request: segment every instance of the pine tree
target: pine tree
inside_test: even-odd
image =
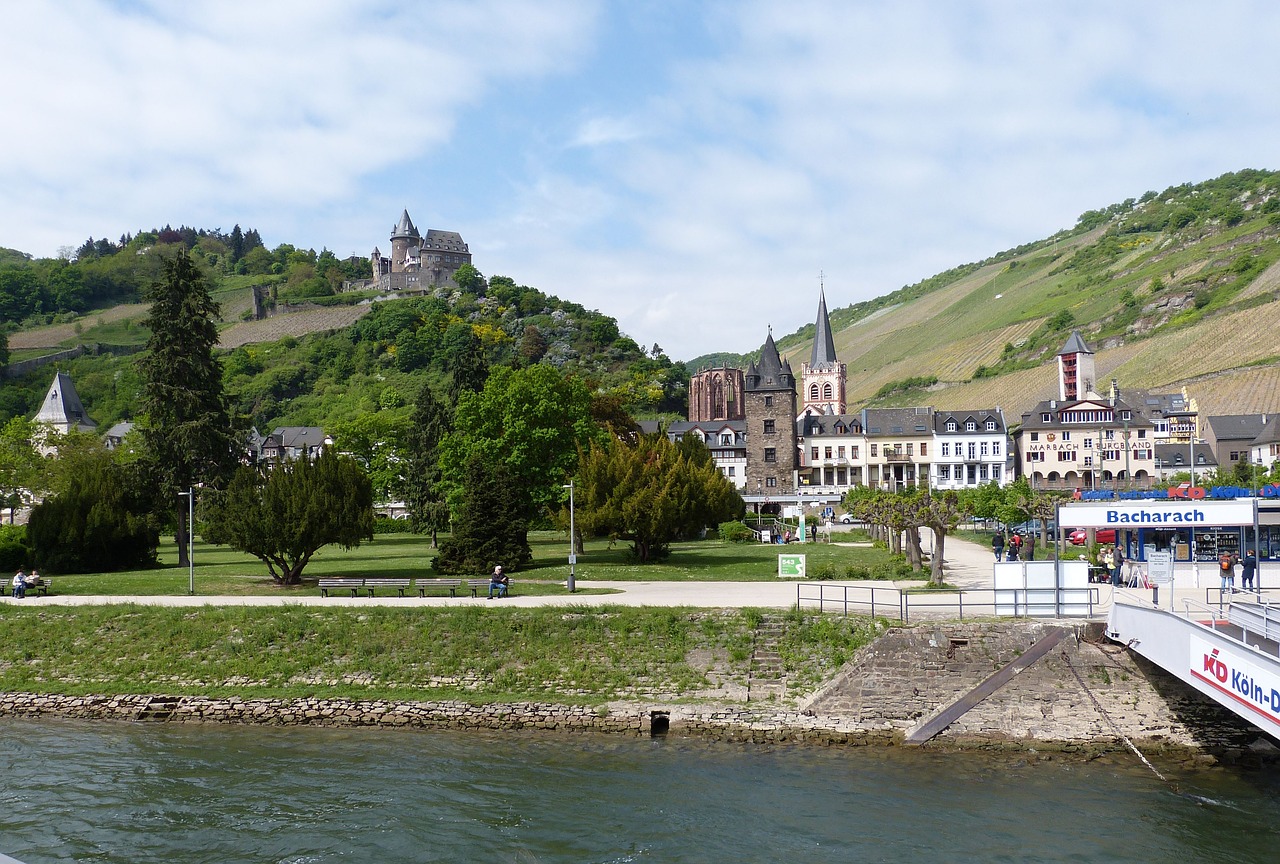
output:
[[[438,532],[448,525],[449,513],[440,485],[439,444],[452,428],[452,417],[448,407],[436,397],[429,383],[424,383],[417,397],[408,440],[409,462],[405,487],[405,498],[409,509],[413,530],[417,532],[430,531],[433,548],[438,544]]]
[[[238,464],[242,448],[222,386],[222,369],[213,352],[219,339],[215,323],[220,308],[211,298],[204,276],[186,253],[182,252],[164,262],[161,279],[145,293],[152,306],[144,324],[151,332],[147,351],[139,360],[139,370],[143,379],[140,428],[156,483],[159,507],[176,507],[180,564],[186,564],[186,505],[177,494],[199,484],[222,486]]]
[[[527,539],[528,524],[518,497],[512,494],[512,475],[504,465],[492,462],[479,454],[468,459],[463,480],[463,493],[452,535],[441,544],[440,553],[432,562],[433,568],[440,573],[480,575],[490,573],[495,565],[501,565],[511,573],[531,563],[532,555]]]

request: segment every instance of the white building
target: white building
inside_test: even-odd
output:
[[[929,487],[942,490],[974,488],[993,481],[1004,487],[1011,478],[1006,466],[1008,457],[1006,424],[1001,408],[987,410],[939,412],[934,413],[935,454],[930,465]]]

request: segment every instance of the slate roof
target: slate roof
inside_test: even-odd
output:
[[[1280,443],[1280,414],[1273,414],[1269,415],[1264,415],[1266,422],[1262,430],[1258,435],[1251,443],[1253,446],[1264,445],[1268,445],[1274,443]]]
[[[977,424],[977,432],[989,434],[1003,433],[1007,430],[1001,408],[991,409],[965,410],[955,411],[934,411],[934,430],[936,434],[945,435],[976,434],[965,432],[965,425],[970,419]],[[947,432],[947,424],[950,420],[955,422],[957,430],[953,432]],[[990,420],[996,421],[996,430],[986,430],[986,424]]]
[[[406,208],[403,212],[392,233],[391,239],[402,238],[419,238],[420,234],[412,222]]]
[[[421,248],[436,251],[445,251],[469,253],[468,246],[457,232],[434,229],[429,229],[422,241]]]
[[[1065,345],[1059,353],[1059,355],[1082,353],[1094,354],[1094,352],[1085,343],[1078,330],[1073,330]]]
[[[1208,417],[1206,421],[1212,430],[1214,438],[1219,442],[1229,440],[1243,440],[1252,441],[1261,434],[1267,423],[1266,415],[1256,414],[1245,415],[1221,415]]]
[[[899,408],[863,409],[860,417],[864,434],[868,437],[892,437],[926,435],[932,435],[933,421],[933,407]]]
[[[1153,449],[1157,468],[1189,468],[1191,464],[1191,447],[1187,444],[1156,444]],[[1217,467],[1218,462],[1210,447],[1204,444],[1199,444],[1194,448],[1195,460],[1195,466],[1197,470]]]
[[[821,291],[815,329],[815,334],[810,366],[816,368],[835,364],[837,360],[825,298],[825,292]]]
[[[1042,429],[1075,428],[1087,429],[1108,428],[1152,428],[1154,425],[1142,411],[1123,399],[1116,399],[1113,406],[1109,399],[1100,398],[1069,401],[1049,400],[1039,402],[1033,410],[1022,414],[1022,429],[1036,431]],[[1096,406],[1099,410],[1114,409],[1114,420],[1107,422],[1073,423],[1067,424],[1061,422],[1057,417],[1063,412],[1083,407]],[[1130,411],[1130,418],[1127,422],[1121,419],[1124,410]],[[1050,414],[1051,418],[1047,423],[1040,418],[1046,413]]]
[[[795,385],[794,375],[788,361],[782,359],[770,332],[762,349],[759,363],[752,362],[749,366],[745,377],[744,388],[753,391],[794,389]]]
[[[855,435],[860,434],[862,428],[860,415],[856,414],[816,414],[812,415],[801,415],[796,422],[796,430],[798,435],[802,437],[814,436]]]
[[[87,415],[70,376],[66,373],[57,372],[52,382],[41,407],[34,418],[35,422],[49,424],[56,427],[74,428],[86,431],[96,429],[98,424]]]

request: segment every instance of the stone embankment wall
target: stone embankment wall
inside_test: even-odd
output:
[[[891,630],[861,651],[821,691],[794,710],[775,703],[687,705],[622,702],[596,707],[527,703],[474,705],[459,701],[419,702],[301,698],[289,700],[193,697],[0,695],[0,716],[58,715],[72,718],[264,724],[473,729],[589,730],[625,735],[676,734],[756,743],[891,744],[1027,650],[1051,625],[1034,623],[932,624]],[[951,725],[931,746],[1001,748],[1030,746],[1083,753],[1115,750],[1127,736],[1147,751],[1196,751],[1222,756],[1257,749],[1263,733],[1173,677],[1101,638],[1100,625],[1080,625],[1048,654]]]

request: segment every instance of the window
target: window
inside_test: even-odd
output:
[[[986,482],[989,478],[989,466],[985,463],[980,466],[979,471],[979,477],[981,481]]]
[[[1138,429],[1137,432],[1137,439],[1146,439],[1146,429]]]
[[[764,398],[764,403],[765,407],[773,407],[773,395],[766,395]]]
[[[856,460],[859,458],[859,445],[852,445],[852,458]]]
[[[735,467],[729,466],[727,469],[727,477],[735,477]]]
[[[818,385],[815,383],[811,385],[809,392],[810,401],[818,401],[819,397],[819,390]]]
[[[948,421],[946,424],[946,432],[957,432],[957,425],[955,421]]]
[[[1051,413],[1041,413],[1041,422],[1046,423],[1051,423]]]
[[[1001,466],[997,465],[993,465],[991,468],[991,480],[999,482],[1001,479]]]
[[[775,477],[766,478],[765,486],[771,488],[777,488],[777,481]]]
[[[1093,449],[1093,438],[1084,438],[1082,447],[1087,450]]]
[[[1001,445],[999,441],[994,441],[996,442],[992,442],[992,455],[998,457],[1001,455]]]
[[[1083,463],[1086,466],[1093,466],[1093,457],[1090,455],[1085,455]]]
[[[811,447],[811,461],[816,462],[819,458],[819,447]]]
[[[722,434],[720,437],[720,442],[722,445],[731,446],[733,442],[731,434]]]
[[[764,448],[764,461],[767,463],[774,463],[777,461],[776,452],[776,448]]]
[[[973,442],[968,442],[968,458],[972,460],[977,458],[976,448],[976,444]]]
[[[846,446],[839,446],[837,449],[837,454],[840,459],[844,459],[846,455]]]
[[[1039,436],[1037,432],[1031,432],[1030,435],[1030,440],[1034,442],[1039,441]]]
[[[940,464],[938,467],[938,479],[941,481],[949,481],[950,477],[950,466],[945,464]]]
[[[914,447],[913,443],[906,443],[906,455],[911,456],[914,454]]]
[[[824,448],[824,458],[828,460],[833,459],[833,451],[832,447],[828,446]]]
[[[985,430],[990,432],[992,431],[996,431],[997,425],[994,420],[987,420],[985,423]]]
[[[874,458],[878,456],[878,445],[873,442],[870,446],[870,456]]]
[[[825,383],[823,387],[823,396],[824,400],[829,401],[833,400],[833,389],[831,383]]]
[[[987,457],[989,454],[989,443],[985,441],[980,443],[980,455],[983,457]]]
[[[1076,455],[1074,451],[1067,451],[1058,451],[1058,462],[1076,462]]]
[[[948,457],[950,454],[950,444],[947,442],[943,442],[941,445],[941,457]]]
[[[770,435],[775,434],[775,421],[771,419],[767,419],[763,421],[763,428],[764,434]]]
[[[1062,434],[1062,441],[1066,441],[1070,440],[1071,434],[1069,431],[1063,431]]]
[[[923,457],[927,455],[927,442],[922,442],[920,446],[920,455]]]
[[[965,427],[966,432],[971,432],[976,431],[976,422],[971,420],[966,422]]]

